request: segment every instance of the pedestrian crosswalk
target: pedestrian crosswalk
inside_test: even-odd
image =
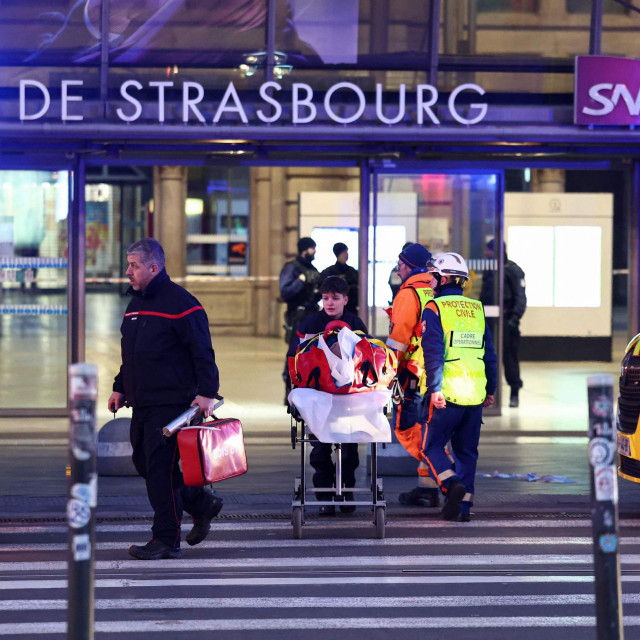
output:
[[[190,638],[207,631],[219,637],[266,638],[377,638],[443,638],[456,631],[456,639],[534,638],[544,629],[545,640],[564,637],[573,630],[577,638],[596,638],[590,520],[557,518],[517,519],[475,519],[470,523],[446,523],[420,514],[415,519],[389,517],[386,540],[375,539],[373,526],[363,518],[307,519],[302,540],[292,540],[290,523],[282,520],[224,520],[215,522],[207,540],[196,547],[183,546],[183,559],[148,562],[134,561],[127,553],[128,546],[148,539],[148,524],[128,522],[97,525],[95,627],[98,638],[120,634],[120,638]],[[0,637],[25,638],[66,638],[66,527],[54,524],[0,525]],[[622,600],[628,637],[640,636],[640,520],[622,521]]]

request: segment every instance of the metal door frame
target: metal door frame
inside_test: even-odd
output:
[[[85,176],[85,164],[83,156],[74,154],[73,156],[45,157],[32,156],[28,160],[20,161],[0,159],[0,170],[26,170],[69,171],[69,184],[67,226],[68,242],[67,281],[67,364],[84,361],[85,349],[85,249],[84,245],[86,213],[84,198]],[[0,407],[0,417],[66,417],[69,412],[67,392],[64,407],[36,407],[14,408]]]
[[[361,175],[360,277],[360,304],[364,299],[365,303],[361,308],[366,310],[367,321],[370,313],[367,296],[368,290],[369,245],[368,228],[370,221],[374,228],[373,271],[375,280],[375,246],[377,215],[378,178],[382,175],[422,175],[427,174],[450,175],[494,175],[496,179],[496,188],[494,192],[496,212],[496,237],[502,240],[504,233],[504,167],[499,163],[492,167],[461,162],[438,163],[432,162],[384,162],[363,168]],[[498,315],[497,319],[498,335],[494,340],[498,352],[497,367],[498,382],[495,395],[496,399],[495,406],[484,411],[485,415],[501,415],[503,327],[501,322],[503,307],[504,243],[500,241],[500,248],[497,255],[498,263]],[[373,214],[370,215],[369,197],[363,197],[366,184],[373,203]],[[375,325],[375,314],[371,314],[374,320],[373,332],[377,333]],[[368,173],[366,179],[361,178],[363,171]]]

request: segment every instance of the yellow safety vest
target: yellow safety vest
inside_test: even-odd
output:
[[[405,361],[405,367],[419,378],[419,389],[421,394],[425,396],[426,390],[426,376],[424,368],[424,359],[422,347],[422,335],[421,324],[422,318],[426,305],[435,297],[432,289],[428,287],[414,287],[410,285],[407,288],[413,289],[419,298],[420,306],[420,311],[418,317],[418,322],[411,337],[409,346],[401,358]]]
[[[444,334],[445,360],[442,386],[441,390],[447,401],[459,405],[468,406],[481,404],[486,396],[486,377],[484,359],[485,347],[484,343],[485,323],[484,309],[481,302],[462,296],[444,296],[440,298],[435,298],[433,302],[437,305]]]

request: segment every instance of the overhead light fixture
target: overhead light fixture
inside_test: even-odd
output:
[[[268,52],[264,51],[260,51],[243,54],[244,62],[239,65],[238,69],[244,77],[251,77],[260,69],[264,69],[267,63]],[[274,77],[279,80],[292,72],[294,66],[286,64],[288,56],[284,53],[279,51],[274,51],[274,65],[273,69]]]

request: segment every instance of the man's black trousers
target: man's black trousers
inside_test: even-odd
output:
[[[520,389],[523,385],[520,375],[519,355],[520,332],[518,327],[514,325],[510,325],[505,319],[503,326],[503,359],[505,378],[509,386],[516,391]]]
[[[154,513],[152,536],[172,547],[180,547],[180,525],[184,508],[196,520],[207,512],[212,502],[212,495],[202,487],[186,487],[178,465],[179,455],[177,440],[177,433],[167,439],[162,433],[162,428],[189,407],[182,405],[168,405],[164,406],[134,408],[130,430],[130,438],[133,449],[133,462],[137,471],[146,481],[148,497]]]
[[[335,485],[335,465],[332,459],[332,450],[334,445],[330,443],[321,443],[311,434],[312,448],[309,461],[315,472],[313,476],[313,485],[318,488],[329,488]],[[341,445],[342,451],[342,483],[347,488],[355,487],[355,472],[359,464],[358,444],[354,443],[345,443]],[[332,495],[317,494],[318,499],[330,500]]]

